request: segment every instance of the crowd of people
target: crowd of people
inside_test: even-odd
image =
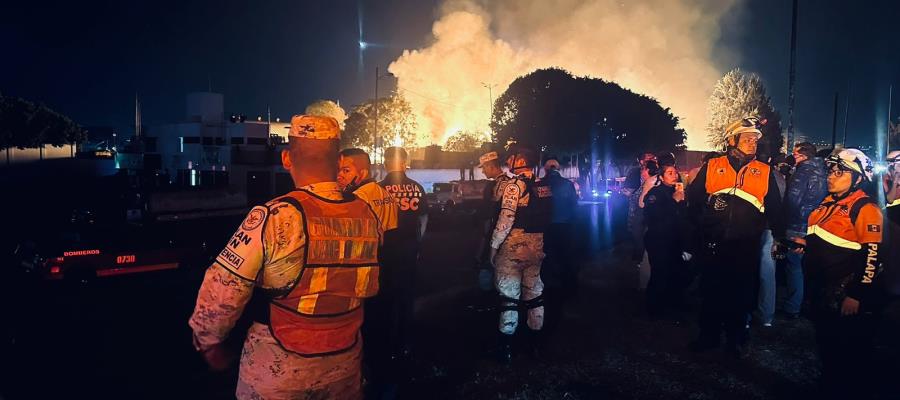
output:
[[[744,118],[729,125],[724,132],[725,153],[708,153],[700,167],[682,175],[671,154],[656,155],[648,153],[638,157],[639,166],[630,173],[623,192],[630,197],[628,225],[634,244],[633,260],[647,277],[638,284],[646,291],[647,312],[654,316],[664,315],[683,305],[684,293],[698,273],[701,302],[698,337],[688,345],[693,352],[704,352],[724,346],[725,353],[738,359],[746,355],[751,322],[773,329],[776,311],[776,264],[783,263],[786,292],[781,310],[789,320],[807,316],[814,324],[825,392],[838,397],[864,398],[873,385],[859,384],[870,379],[873,369],[872,342],[881,312],[892,298],[899,294],[895,266],[900,259],[886,256],[888,249],[900,247],[891,234],[897,232],[900,176],[900,151],[890,152],[882,182],[887,201],[886,212],[878,206],[873,161],[858,149],[833,149],[822,154],[810,142],[793,145],[791,156],[781,159],[757,152],[763,122],[755,118]]]
[[[808,142],[795,145],[789,162],[757,154],[761,121],[745,117],[726,127],[726,153],[707,155],[702,166],[687,173],[680,172],[672,154],[642,154],[639,168],[627,179],[624,192],[630,196],[629,227],[635,242],[633,261],[647,271],[646,302],[649,314],[661,317],[684,304],[684,292],[699,271],[702,304],[699,317],[699,335],[688,347],[698,353],[720,348],[724,336],[726,354],[739,358],[745,353],[752,317],[765,327],[772,327],[775,314],[775,264],[782,259],[787,277],[787,295],[782,310],[788,318],[810,317],[815,325],[825,385],[834,393],[859,395],[858,383],[866,380],[879,313],[897,289],[896,255],[887,256],[889,239],[900,219],[900,151],[891,153],[883,182],[888,204],[886,220],[876,201],[867,194],[874,179],[872,160],[857,149],[841,149],[822,159]],[[408,153],[397,146],[384,150],[385,179],[376,182],[369,155],[362,149],[339,149],[340,128],[331,117],[300,115],[292,117],[288,148],[282,152],[282,162],[298,189],[253,208],[206,273],[189,323],[194,333],[194,346],[213,369],[225,369],[233,360],[223,343],[242,313],[253,319],[241,354],[237,398],[362,398],[363,364],[369,393],[379,398],[393,398],[404,370],[410,366],[414,287],[420,244],[428,222],[425,189],[406,175]],[[577,265],[571,258],[571,231],[578,199],[573,182],[559,175],[560,163],[529,146],[515,143],[504,152],[490,151],[481,156],[478,165],[489,180],[477,218],[483,234],[476,255],[483,277],[488,276],[498,294],[497,359],[506,364],[513,358],[513,335],[521,331],[532,355],[540,360],[544,336],[544,277],[551,273],[561,284],[560,294],[577,293]],[[537,172],[540,162],[545,173],[540,179]]]

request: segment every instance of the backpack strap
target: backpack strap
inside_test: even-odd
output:
[[[865,205],[869,204],[873,204],[877,205],[876,201],[869,197],[865,197],[856,201],[851,208],[849,214],[851,221],[851,223],[855,226],[858,216],[861,210]]]

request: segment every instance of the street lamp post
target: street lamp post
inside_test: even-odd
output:
[[[493,109],[493,104],[492,91],[493,87],[497,86],[497,84],[491,84],[483,82],[481,82],[482,86],[488,89],[489,93],[489,111],[488,126],[490,130],[490,123],[492,119]]]
[[[378,149],[380,146],[380,137],[378,133],[378,106],[379,102],[378,91],[378,83],[380,79],[387,77],[393,77],[393,74],[389,72],[384,74],[380,74],[379,67],[376,66],[375,71],[375,85],[374,92],[375,90],[374,113],[374,149],[375,155],[374,160],[377,165],[378,161]],[[382,164],[383,162],[383,155],[382,157]]]

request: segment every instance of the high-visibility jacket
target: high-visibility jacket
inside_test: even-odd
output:
[[[857,190],[846,197],[837,201],[831,196],[826,197],[822,204],[811,213],[808,220],[808,235],[813,235],[834,246],[852,250],[861,250],[863,243],[882,242],[881,216],[872,200],[861,190]],[[868,204],[872,204],[872,212],[863,212],[862,207]]]
[[[275,339],[287,350],[306,356],[318,356],[339,353],[352,348],[356,343],[359,329],[363,322],[362,300],[377,294],[379,278],[378,249],[380,239],[379,222],[367,204],[358,198],[343,200],[329,200],[298,189],[281,199],[297,208],[304,216],[307,244],[302,251],[302,267],[293,288],[285,295],[272,298],[269,306],[271,331]]]
[[[757,160],[752,161],[737,171],[730,165],[727,155],[708,160],[706,175],[706,190],[709,195],[726,194],[735,196],[749,203],[761,213],[765,211],[764,201],[769,189],[770,166]]]
[[[876,287],[882,267],[880,259],[884,250],[882,246],[883,222],[881,210],[862,190],[858,190],[838,200],[831,196],[826,197],[820,206],[811,213],[808,223],[807,243],[803,261],[803,269],[807,282],[809,297],[812,301],[814,309],[835,312],[839,309],[844,296],[849,296],[862,301],[867,308],[875,302],[879,291]]]

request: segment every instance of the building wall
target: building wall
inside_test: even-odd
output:
[[[9,164],[39,161],[41,158],[41,148],[28,148],[24,149],[12,148],[9,151]],[[74,153],[73,145],[68,144],[61,147],[47,146],[43,147],[43,159],[48,159],[71,158]],[[6,164],[6,149],[0,152],[0,157],[2,157],[2,163]]]

